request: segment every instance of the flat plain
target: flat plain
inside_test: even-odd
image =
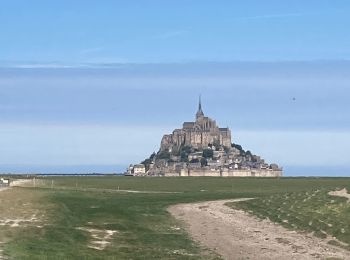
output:
[[[243,198],[254,198],[253,200],[238,202],[234,206],[260,218],[268,218],[272,221],[298,232],[307,232],[347,250],[350,236],[349,230],[350,206],[346,198],[331,196],[328,192],[345,188],[350,189],[350,178],[226,178],[204,177],[159,178],[137,177],[49,177],[32,180],[18,187],[14,187],[0,192],[0,258],[7,259],[221,259],[217,253],[192,240],[183,223],[173,217],[168,211],[169,206],[181,203],[186,203]]]

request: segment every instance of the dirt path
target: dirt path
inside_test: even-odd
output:
[[[350,252],[327,244],[326,241],[319,239],[308,234],[300,234],[294,231],[288,230],[281,226],[266,220],[261,220],[244,212],[244,211],[232,209],[224,205],[227,202],[246,200],[247,199],[240,199],[236,200],[212,201],[207,202],[188,204],[180,204],[172,206],[167,210],[176,218],[185,222],[187,229],[195,241],[208,248],[212,249],[225,259],[285,259],[326,259],[332,257],[338,259],[350,259]]]

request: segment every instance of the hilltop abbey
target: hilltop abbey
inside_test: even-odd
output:
[[[217,125],[216,121],[204,115],[202,108],[201,99],[199,99],[198,109],[196,113],[194,122],[184,122],[181,129],[176,129],[170,134],[164,135],[161,141],[159,152],[153,154],[141,163],[136,165],[130,165],[126,173],[127,175],[142,176],[217,176],[228,177],[241,176],[264,177],[277,177],[282,176],[282,169],[276,164],[268,164],[259,156],[253,154],[249,151],[245,151],[240,145],[232,143],[231,136],[231,132],[229,128],[221,128]]]
[[[172,134],[168,135],[164,135],[161,142],[161,151],[169,150],[169,152],[175,151],[179,151],[180,148],[184,146],[191,146],[196,149],[202,149],[207,148],[209,144],[220,146],[229,147],[231,146],[231,131],[227,128],[220,128],[216,125],[216,121],[208,117],[204,116],[201,104],[201,100],[199,100],[199,104],[195,122],[184,122],[182,129],[175,129]]]

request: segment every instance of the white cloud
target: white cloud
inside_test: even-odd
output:
[[[302,13],[286,13],[284,14],[273,14],[265,15],[249,16],[239,17],[235,17],[234,20],[252,20],[265,19],[278,18],[293,17],[297,17],[305,15]]]
[[[77,65],[68,64],[54,63],[25,63],[21,64],[14,64],[7,67],[13,68],[26,69],[37,69],[54,68],[73,68],[77,66]]]

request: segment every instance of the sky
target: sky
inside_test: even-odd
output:
[[[257,1],[184,1],[88,1],[37,1],[2,0],[0,7],[0,172],[121,172],[128,164],[139,162],[158,149],[162,135],[180,127],[184,121],[193,121],[201,93],[204,113],[215,119],[220,126],[231,128],[234,142],[271,162],[275,162],[284,167],[287,175],[350,175],[350,160],[347,154],[350,143],[350,103],[350,37],[348,33],[350,5],[349,1]]]

